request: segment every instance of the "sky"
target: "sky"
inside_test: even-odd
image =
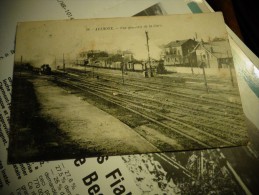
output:
[[[39,66],[45,63],[51,64],[55,59],[61,59],[64,53],[65,58],[71,60],[76,59],[79,53],[83,51],[94,50],[101,50],[109,52],[114,52],[118,50],[129,50],[133,52],[136,59],[142,60],[148,58],[147,49],[146,31],[148,32],[150,53],[151,58],[159,59],[161,51],[161,46],[173,41],[194,38],[196,33],[199,40],[209,40],[207,38],[222,37],[227,35],[223,18],[222,13],[204,13],[202,14],[183,14],[164,16],[139,17],[121,18],[99,19],[62,20],[51,21],[29,22],[19,23],[17,28],[15,61],[19,61],[21,58],[25,61],[31,62],[35,66]]]

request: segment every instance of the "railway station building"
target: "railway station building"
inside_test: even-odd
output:
[[[198,42],[192,39],[186,39],[184,40],[180,40],[172,41],[166,45],[165,46],[163,49],[162,53],[162,57],[164,60],[164,65],[167,66],[180,66],[178,67],[185,66],[189,66],[190,62],[193,66],[197,66],[196,58],[195,54],[189,52],[191,52],[197,46]]]
[[[199,41],[199,42],[192,39],[180,40],[173,41],[167,44],[163,49],[162,54],[162,58],[164,62],[165,67],[199,67],[200,64],[206,64],[205,68],[215,68],[219,69],[224,68],[228,68],[229,65],[233,66],[233,59],[231,53],[231,49],[227,40],[223,39],[216,38],[213,40],[208,42],[204,42],[203,40]]]
[[[194,49],[194,51],[197,57],[197,63],[200,64],[205,61],[206,67],[207,68],[219,68],[217,69],[224,68],[228,68],[229,65],[233,66],[233,59],[231,53],[231,49],[227,40],[219,39],[221,40],[217,40],[209,42],[206,42],[200,41]]]

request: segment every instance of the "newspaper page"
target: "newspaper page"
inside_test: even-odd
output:
[[[199,193],[204,194],[215,193],[219,194],[223,193],[232,194],[257,194],[257,190],[259,173],[258,168],[258,129],[256,117],[259,114],[255,114],[258,110],[258,96],[256,96],[256,85],[251,89],[242,75],[238,79],[242,100],[246,115],[252,123],[249,128],[252,139],[248,147],[225,149],[161,154],[137,155],[93,158],[82,158],[70,160],[27,163],[7,165],[7,154],[9,126],[8,122],[10,115],[9,108],[10,104],[13,60],[13,41],[15,33],[16,21],[29,20],[54,19],[63,19],[67,18],[66,12],[69,12],[75,17],[77,13],[72,11],[67,3],[74,4],[69,1],[60,1],[54,2],[39,1],[34,3],[31,1],[16,2],[9,5],[8,11],[12,10],[17,13],[14,8],[19,9],[20,17],[16,16],[15,21],[11,21],[4,23],[0,23],[6,27],[1,29],[1,44],[5,46],[1,48],[0,70],[1,94],[1,133],[0,146],[1,150],[0,177],[0,194],[181,194],[195,194]],[[242,52],[238,46],[231,46],[236,67],[249,68],[248,77],[252,74],[254,83],[258,82],[258,70],[251,60]],[[187,2],[183,0],[180,9],[189,13]],[[80,1],[81,17],[86,17],[82,5],[88,5]],[[33,8],[33,14],[27,11],[28,7]],[[93,8],[98,12],[103,8]],[[47,15],[43,8],[50,11]],[[174,7],[174,0],[170,6]],[[135,14],[141,10],[136,10]],[[1,18],[5,18],[1,14]],[[2,44],[4,40],[6,44]]]

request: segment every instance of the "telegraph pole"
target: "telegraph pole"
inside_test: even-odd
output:
[[[93,64],[94,60],[94,51],[92,49],[92,63],[91,61],[92,67],[92,76],[94,79],[94,62]]]
[[[23,56],[21,56],[20,63],[20,75],[21,77],[22,66],[23,60]]]
[[[205,68],[203,64],[205,63],[203,61],[202,63],[202,67],[204,79],[204,82],[207,92],[209,92],[208,85],[207,86],[207,81],[205,72]]]
[[[125,62],[124,58],[124,54],[122,57],[123,60],[121,68],[122,72],[122,80],[124,86],[124,60]]]
[[[232,74],[231,66],[230,61],[228,65],[229,68],[231,80],[232,86],[234,87],[233,75]],[[229,60],[229,58],[228,51],[227,52],[227,56]]]
[[[54,60],[55,66],[56,70],[57,69],[56,56],[55,57],[55,62]]]
[[[63,70],[65,74],[65,65],[64,52],[63,54]]]
[[[202,58],[202,54],[201,56],[201,65],[200,66],[202,69],[203,70],[204,82],[206,88],[207,94],[209,91],[207,83],[206,75],[205,70],[205,65],[207,65],[203,62]]]
[[[123,86],[124,84],[124,63],[122,63],[122,76]]]
[[[192,59],[191,54],[192,54],[189,50],[188,48],[188,58],[189,64],[191,67],[192,76],[194,73],[192,63]]]
[[[145,31],[147,44],[148,56],[148,61],[150,70],[150,74],[152,78],[153,76],[153,74],[151,66],[150,54],[149,45],[149,40],[148,31]]]

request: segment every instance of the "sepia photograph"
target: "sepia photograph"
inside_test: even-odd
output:
[[[248,141],[246,120],[242,107],[232,55],[222,14],[218,12],[201,14],[181,14],[177,15],[121,18],[23,22],[17,24],[14,62],[13,83],[10,128],[10,140],[7,160],[11,163],[30,161],[64,159],[82,156],[119,155],[190,150],[225,147],[246,145]]]

